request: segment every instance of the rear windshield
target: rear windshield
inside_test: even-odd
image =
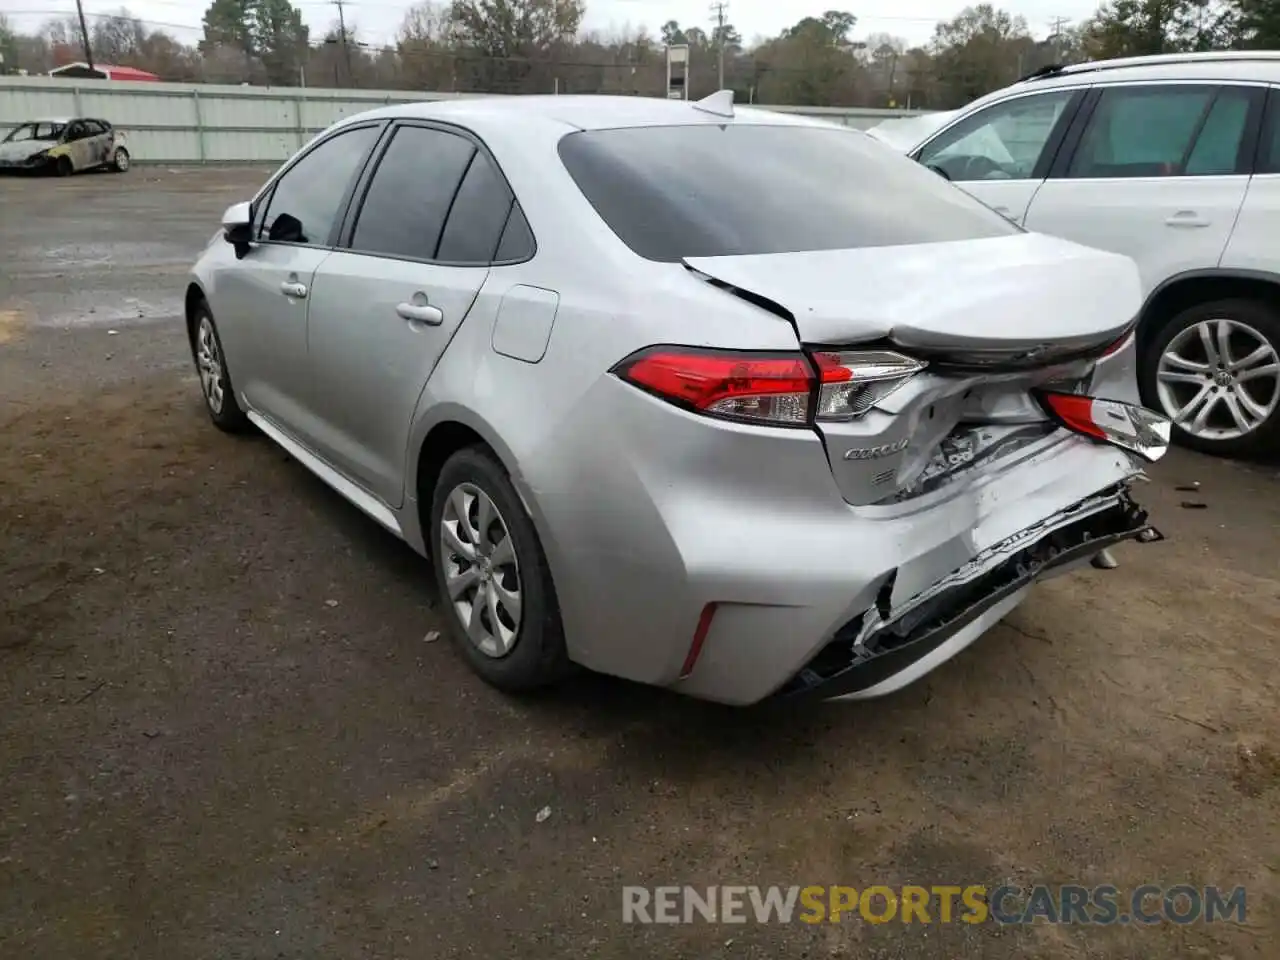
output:
[[[899,245],[995,237],[1017,233],[1021,229],[932,172],[859,132],[827,128],[737,123],[624,128],[576,132],[560,139],[559,156],[582,192],[615,233],[636,253],[651,260],[675,262],[685,257],[759,254]]]

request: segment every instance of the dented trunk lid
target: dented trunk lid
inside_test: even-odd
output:
[[[1127,258],[1038,234],[1027,234],[960,242],[732,257],[687,258],[684,265],[714,285],[792,321],[802,344],[812,350],[890,349],[927,362],[927,367],[858,418],[818,422],[834,477],[846,501],[860,505],[896,502],[932,493],[959,477],[1050,442],[1057,432],[1031,394],[1039,387],[1084,391],[1098,355],[1130,328],[1142,304],[1137,266]]]

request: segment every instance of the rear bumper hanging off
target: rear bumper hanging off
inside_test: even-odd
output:
[[[1148,521],[1148,514],[1134,502],[1125,488],[1116,488],[1076,506],[1065,515],[1082,511],[1084,515],[1053,526],[1028,541],[1024,532],[984,552],[951,577],[919,595],[901,612],[887,609],[893,585],[892,576],[881,591],[883,602],[845,624],[819,653],[774,696],[783,698],[812,697],[826,699],[859,693],[885,681],[923,659],[1002,602],[1055,569],[1090,558],[1111,545],[1132,539],[1146,544],[1165,539]]]

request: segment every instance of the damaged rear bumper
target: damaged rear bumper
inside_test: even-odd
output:
[[[896,691],[968,646],[1011,610],[1034,581],[1088,560],[1107,547],[1130,539],[1145,543],[1164,539],[1128,492],[1127,485],[1119,485],[1080,502],[1054,516],[995,545],[894,610],[890,605],[896,578],[892,575],[880,590],[875,606],[841,626],[832,640],[774,695],[779,698],[814,697],[821,699],[874,697]]]

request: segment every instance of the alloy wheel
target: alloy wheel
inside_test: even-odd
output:
[[[1250,434],[1269,420],[1280,406],[1280,356],[1275,345],[1251,325],[1235,319],[1215,318],[1197,322],[1176,335],[1161,354],[1156,371],[1157,396],[1164,412],[1186,433],[1203,440],[1235,440]]]
[[[461,483],[452,490],[446,502],[441,520],[440,541],[446,587],[450,603],[470,642],[487,656],[497,658],[509,653],[517,641],[521,624],[522,602],[519,566],[508,526],[493,500],[475,484]]]
[[[197,364],[204,394],[211,411],[216,415],[222,412],[224,401],[224,389],[222,364],[218,342],[211,321],[207,315],[201,318],[197,336]]]

